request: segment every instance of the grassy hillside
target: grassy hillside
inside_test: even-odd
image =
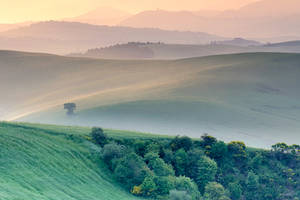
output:
[[[187,199],[198,199],[202,195],[206,197],[211,192],[207,185],[215,184],[221,188],[220,195],[231,197],[235,199],[245,199],[271,200],[299,198],[299,145],[287,146],[281,143],[273,146],[272,151],[246,147],[243,142],[232,142],[228,144],[207,135],[195,140],[188,137],[172,137],[127,131],[112,130],[86,127],[4,122],[0,122],[0,164],[0,199],[11,200],[21,199],[25,200],[46,199],[70,200],[103,199],[142,199],[140,197],[149,197],[146,199],[167,199],[171,190],[186,191]],[[239,188],[237,193],[233,184]],[[248,181],[254,177],[254,182]],[[145,184],[149,182],[155,184]],[[130,192],[137,196],[132,196]]]
[[[114,180],[103,162],[97,158],[98,147],[91,143],[76,137],[69,135],[74,132],[70,130],[60,132],[60,129],[48,129],[48,126],[41,127],[30,125],[25,125],[6,123],[0,123],[0,161],[1,165],[0,170],[0,199],[11,200],[15,200],[19,199],[26,200],[84,200],[89,199],[93,200],[120,199],[139,199],[134,197],[121,188]]]
[[[268,147],[276,142],[299,143],[300,138],[297,134],[300,130],[299,94],[300,58],[298,54],[262,53],[254,53],[214,56],[168,61],[97,60],[93,59],[59,57],[50,55],[36,54],[27,54],[11,52],[1,52],[0,66],[1,88],[3,106],[0,107],[3,119],[57,124],[99,126],[107,128],[159,133],[172,135],[183,134],[199,138],[205,131],[225,141],[238,140],[244,140],[249,146]],[[76,116],[68,117],[63,109],[63,103],[73,101],[77,104]]]

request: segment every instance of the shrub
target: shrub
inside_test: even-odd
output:
[[[144,162],[141,157],[134,153],[129,153],[123,157],[119,160],[114,171],[114,173],[118,180],[123,183],[126,184],[127,187],[131,188],[136,185],[140,185],[144,181],[145,177],[151,174],[149,169]]]
[[[153,176],[147,176],[144,180],[142,184],[141,185],[142,192],[144,196],[154,196],[155,192],[156,192],[157,188],[156,184],[155,184]]]
[[[236,182],[231,182],[230,184],[229,182],[228,189],[230,193],[230,197],[231,195],[232,200],[239,200],[241,198],[242,192],[242,188],[240,184]]]
[[[125,154],[126,147],[122,145],[119,145],[115,143],[105,144],[102,150],[102,157],[105,162],[109,165],[110,169],[112,169],[112,162],[110,162],[114,159],[117,159],[123,157]]]
[[[96,144],[100,145],[102,148],[106,143],[107,145],[108,140],[107,135],[104,133],[102,128],[101,128],[96,127],[92,128],[91,136],[93,140],[94,140]]]
[[[226,192],[223,186],[220,184],[216,182],[209,182],[205,187],[204,200],[221,200],[230,199],[226,196]]]
[[[175,174],[173,169],[171,165],[166,164],[161,158],[159,158],[158,154],[154,153],[148,153],[145,155],[145,159],[147,163],[148,161],[148,167],[152,170],[153,170],[156,175],[159,176],[174,176]]]
[[[189,178],[184,176],[180,176],[175,178],[175,186],[174,186],[176,190],[182,191],[186,191],[192,198],[193,199],[198,199],[200,198],[200,194],[197,186],[195,182],[194,182]]]

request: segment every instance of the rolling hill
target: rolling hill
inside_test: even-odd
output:
[[[74,22],[67,22],[49,21],[47,22],[41,22],[33,24],[29,26],[3,32],[0,33],[0,37],[1,49],[26,51],[41,52],[59,54],[66,54],[72,52],[84,51],[91,48],[112,45],[119,43],[125,43],[133,41],[146,42],[158,42],[186,44],[199,44],[208,43],[212,41],[225,39],[222,37],[216,36],[200,32],[192,32],[168,31],[159,29],[147,28],[113,27],[96,25]]]
[[[244,140],[247,144],[257,147],[268,147],[276,142],[299,143],[298,133],[300,129],[299,122],[300,118],[299,111],[300,105],[298,100],[300,96],[299,89],[300,61],[299,54],[265,53],[253,53],[213,56],[168,61],[152,60],[102,60],[82,58],[72,58],[41,54],[33,54],[17,52],[0,52],[1,80],[0,89],[2,94],[1,119],[60,124],[98,126],[109,128],[161,133],[172,135],[183,134],[197,138],[206,132],[226,141],[235,140]],[[78,109],[75,116],[67,117],[62,105],[66,102],[76,102]]]
[[[82,139],[76,135],[71,136],[71,131],[60,132],[56,130],[49,130],[27,125],[11,124],[0,122],[0,138],[1,154],[0,161],[1,165],[0,172],[1,179],[0,184],[0,199],[13,200],[19,199],[26,200],[49,200],[53,199],[60,200],[71,200],[88,199],[95,200],[140,199],[131,195],[119,186],[110,173],[108,169],[102,160],[98,159],[96,155],[99,150],[97,146],[92,143]]]

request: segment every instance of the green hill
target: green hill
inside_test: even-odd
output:
[[[94,155],[99,151],[98,147],[93,144],[74,135],[70,135],[74,131],[62,131],[56,128],[51,129],[46,126],[42,127],[30,125],[0,123],[0,185],[0,199],[11,200],[76,200],[84,200],[89,199],[91,200],[138,199],[123,189],[115,182],[105,164]]]
[[[258,147],[269,147],[276,142],[299,143],[300,119],[299,87],[300,83],[300,58],[299,54],[263,53],[256,53],[224,55],[166,61],[126,60],[99,60],[95,59],[60,57],[51,55],[10,52],[0,52],[0,67],[0,90],[3,95],[1,101],[6,106],[0,106],[2,119],[70,125],[99,126],[107,128],[138,131],[174,135],[180,134],[198,138],[206,132],[225,141],[238,140],[245,141],[248,145]],[[62,105],[67,102],[75,102],[77,106],[76,115],[67,117]]]
[[[248,147],[242,142],[235,141],[227,144],[213,137],[206,135],[197,140],[186,137],[172,137],[136,132],[74,126],[65,126],[38,124],[0,122],[0,199],[11,200],[80,200],[93,199],[98,200],[133,199],[166,199],[176,191],[185,191],[187,199],[198,199],[202,196],[213,195],[215,191],[224,197],[255,199],[299,199],[299,145],[286,146],[283,142],[272,146],[272,151]],[[211,189],[212,185],[218,186]]]

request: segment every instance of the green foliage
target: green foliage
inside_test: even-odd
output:
[[[196,184],[196,183],[189,178],[184,176],[180,176],[175,178],[175,189],[181,191],[185,191],[191,196],[193,200],[195,199],[199,199],[200,195],[199,190],[198,192],[198,188]]]
[[[98,194],[98,189],[108,199],[135,199],[128,193],[122,192],[121,186],[137,196],[146,196],[155,199],[162,199],[167,198],[171,190],[184,191],[193,199],[199,200],[200,194],[196,184],[197,178],[205,179],[210,172],[198,173],[198,162],[206,158],[205,153],[209,156],[211,161],[215,160],[218,164],[216,175],[213,180],[226,187],[226,195],[219,198],[225,200],[230,196],[233,200],[244,199],[267,200],[292,199],[300,197],[300,158],[297,152],[297,145],[286,146],[281,144],[276,146],[272,151],[249,148],[244,147],[243,143],[237,142],[226,145],[220,141],[208,140],[207,144],[211,144],[210,148],[203,147],[203,141],[196,140],[188,151],[183,148],[174,151],[171,146],[172,139],[121,131],[105,130],[107,137],[107,143],[102,148],[90,142],[96,142],[89,135],[90,129],[79,127],[70,127],[47,125],[37,125],[5,123],[0,123],[0,130],[2,142],[0,159],[3,167],[0,173],[9,174],[0,176],[2,180],[1,188],[5,188],[4,195],[13,194],[17,197],[22,193],[22,199],[40,199],[51,200],[46,192],[42,197],[31,187],[43,192],[45,188],[39,179],[47,177],[48,166],[50,174],[64,174],[64,179],[49,180],[46,185],[58,194],[59,199],[71,199],[59,193],[60,189],[69,190],[64,188],[65,173],[73,184],[68,186],[76,198],[80,199],[83,194],[91,199],[96,199],[90,194]],[[25,183],[31,186],[28,188],[12,186],[14,182],[19,183],[20,179],[15,177],[12,183],[10,178],[16,176],[21,177],[31,171],[20,172],[18,167],[6,167],[9,165],[14,166],[19,164],[27,170],[29,165],[33,164],[40,167],[41,163],[34,164],[36,160],[46,163],[47,167],[41,171],[35,168],[35,173],[39,174]],[[117,184],[109,175],[107,165],[121,184]],[[86,182],[87,186],[80,184],[80,191],[77,187],[78,180]],[[211,166],[207,165],[202,171],[211,171]],[[19,141],[20,145],[11,145],[12,141]],[[222,152],[223,147],[227,146],[228,153]],[[177,178],[172,171],[172,166],[176,170]],[[183,176],[179,177],[177,173],[180,169]],[[234,156],[243,154],[239,160]],[[15,151],[10,149],[14,146],[19,150]],[[78,169],[85,169],[79,173]],[[9,152],[14,152],[13,157]],[[5,160],[10,157],[9,161]],[[37,180],[39,184],[35,184]]]
[[[228,144],[228,151],[230,154],[234,159],[239,166],[242,167],[244,166],[247,159],[246,146],[243,142],[237,141],[233,141]]]
[[[145,159],[148,164],[148,167],[158,176],[174,176],[175,174],[173,169],[171,165],[166,164],[163,159],[159,158],[158,154],[152,152],[145,154]]]
[[[154,196],[155,192],[157,189],[157,187],[154,181],[154,177],[152,176],[147,176],[144,180],[142,184],[141,185],[142,192],[144,196]]]
[[[227,155],[227,151],[228,149],[226,144],[222,141],[218,141],[218,142],[213,143],[211,147],[211,150],[209,154],[210,157],[218,161],[220,161],[224,159]]]
[[[217,165],[215,161],[206,156],[204,156],[198,161],[197,166],[197,171],[195,180],[199,188],[200,192],[204,193],[204,189],[207,184],[208,183],[215,180],[215,176],[217,172]]]
[[[225,195],[227,195],[225,190],[223,186],[221,184],[214,182],[209,182],[205,187],[204,200],[221,200],[230,199]]]
[[[110,169],[114,170],[113,169],[112,164],[112,160],[121,158],[122,157],[125,155],[126,147],[122,145],[119,145],[115,143],[111,143],[104,145],[104,146],[102,150],[102,157],[105,162],[109,165]]]
[[[237,182],[231,182],[230,184],[229,182],[228,189],[230,193],[230,196],[232,200],[239,200],[241,198],[242,192],[242,186]]]
[[[188,153],[188,159],[186,171],[186,175],[194,180],[196,180],[198,172],[198,164],[199,160],[201,160],[204,155],[204,154],[203,150],[193,148],[195,149],[191,149]]]
[[[125,184],[128,188],[132,188],[134,186],[142,184],[142,183],[146,177],[150,174],[150,170],[144,162],[141,157],[134,153],[129,153],[123,157],[119,160],[114,171],[114,173],[117,179],[121,182]]]
[[[104,132],[102,128],[94,127],[92,129],[91,136],[92,138],[95,142],[96,143],[103,147],[108,141],[107,140],[107,136]]]
[[[259,185],[259,178],[254,172],[250,171],[248,174],[246,181],[246,185],[247,189],[246,195],[247,199],[252,200],[254,200],[258,198],[258,194],[257,192]]]
[[[185,175],[186,170],[188,162],[188,156],[185,150],[184,149],[180,149],[176,151],[174,155],[174,159],[173,164],[174,162],[174,168],[177,176],[181,175]]]
[[[192,200],[191,196],[185,191],[172,190],[170,191],[169,200]]]
[[[155,177],[155,183],[157,187],[157,192],[156,190],[157,195],[161,195],[162,196],[168,195],[170,190],[172,190],[175,186],[175,177],[171,176],[164,176],[162,177]]]
[[[202,142],[202,146],[205,147],[210,146],[210,147],[217,142],[217,139],[214,137],[207,135],[209,134],[203,134],[205,135],[201,136]]]
[[[190,150],[192,148],[193,144],[193,143],[192,139],[186,136],[180,137],[181,136],[177,136],[172,140],[170,145],[173,151],[176,151],[182,148],[186,151]]]
[[[256,153],[255,157],[254,157],[250,160],[249,167],[253,169],[257,169],[261,166],[263,161],[263,157],[261,153]]]

